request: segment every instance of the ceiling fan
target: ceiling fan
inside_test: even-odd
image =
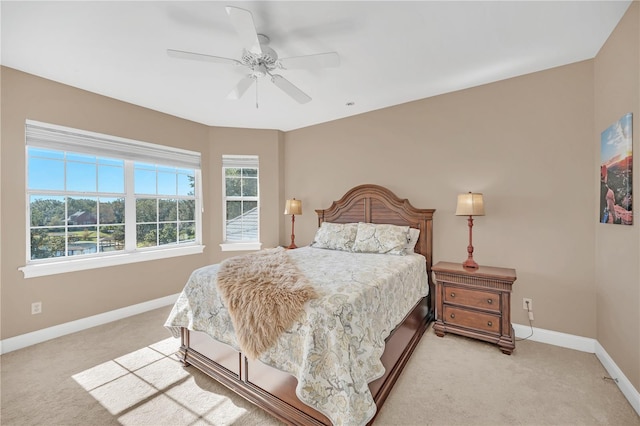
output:
[[[303,104],[311,101],[311,97],[282,76],[273,72],[279,69],[311,69],[327,67],[337,67],[340,63],[339,55],[335,52],[331,52],[284,58],[279,58],[276,52],[269,46],[269,37],[256,31],[251,11],[227,5],[226,11],[244,47],[242,55],[240,60],[172,49],[167,49],[167,54],[172,57],[191,60],[195,60],[239,66],[247,68],[249,73],[239,81],[227,96],[227,99],[237,100],[241,98],[244,94],[258,79],[269,76],[272,83],[283,91],[297,102]],[[256,99],[256,109],[258,104]]]

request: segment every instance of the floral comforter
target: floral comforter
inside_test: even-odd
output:
[[[303,315],[291,328],[281,335],[276,344],[258,358],[266,364],[294,375],[298,380],[296,394],[300,400],[326,415],[334,425],[364,425],[375,415],[376,407],[367,384],[385,374],[380,359],[384,350],[385,340],[411,309],[429,290],[424,256],[416,254],[403,256],[346,252],[307,247],[286,252],[311,282],[319,295],[318,299],[309,301]],[[207,333],[211,337],[240,350],[229,315],[216,289],[216,275],[219,265],[210,265],[194,271],[174,306],[165,324],[175,337],[180,337],[180,327]]]

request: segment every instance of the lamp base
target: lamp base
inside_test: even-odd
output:
[[[478,265],[473,259],[473,253],[474,249],[472,243],[472,233],[473,221],[473,217],[470,215],[468,219],[469,235],[469,244],[467,248],[468,256],[467,260],[462,263],[463,267],[471,269],[477,269]]]
[[[462,263],[463,267],[467,268],[476,269],[480,266],[470,257],[466,261]]]
[[[291,239],[291,244],[285,249],[294,249],[298,248],[295,244],[295,235],[294,231],[295,219],[295,215],[292,214],[292,220]]]

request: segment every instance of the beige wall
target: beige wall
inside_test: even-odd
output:
[[[479,264],[516,268],[518,278],[514,286],[512,316],[514,323],[529,324],[521,303],[523,297],[533,298],[536,327],[589,337],[596,337],[593,231],[595,200],[593,196],[593,86],[592,60],[470,89],[380,110],[361,115],[290,132],[285,135],[285,189],[287,194],[302,199],[307,208],[296,222],[298,245],[311,243],[317,224],[312,209],[328,207],[348,189],[358,184],[371,183],[384,185],[419,208],[435,208],[434,229],[434,261],[463,261],[466,257],[468,230],[466,218],[454,216],[457,193],[471,191],[485,193],[486,216],[474,219],[474,258]]]
[[[636,388],[640,389],[640,236],[638,211],[640,206],[636,201],[634,205],[634,225],[630,226],[595,225],[596,297],[597,339]],[[640,3],[634,2],[595,59],[594,69],[595,91],[595,113],[594,150],[597,154],[594,170],[599,167],[600,133],[628,112],[633,112],[633,151],[636,157],[640,152]],[[640,175],[636,166],[634,171],[633,188],[640,188]],[[592,178],[594,189],[597,185],[598,174],[594,174]]]
[[[222,185],[220,168],[221,154],[259,154],[261,163],[260,178],[263,198],[261,223],[263,240],[267,245],[277,245],[279,236],[280,192],[282,177],[282,136],[281,132],[217,129],[129,104],[3,67],[1,89],[1,210],[1,339],[7,338],[173,294],[180,292],[193,269],[211,263],[219,262],[223,257],[219,245],[222,241],[221,207],[220,198]],[[206,246],[204,254],[27,279],[17,268],[24,266],[26,249],[25,154],[24,129],[25,119],[29,119],[201,152],[203,164],[203,191],[205,210],[203,218],[203,242]],[[43,303],[43,314],[31,315],[30,307],[35,300]]]

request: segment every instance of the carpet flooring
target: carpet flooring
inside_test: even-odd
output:
[[[166,307],[58,338],[0,356],[0,425],[44,425],[78,426],[95,425],[176,425],[281,425],[278,421],[193,368],[184,368],[174,357],[180,343],[162,326],[171,308]],[[437,338],[430,326],[375,421],[375,425],[598,425],[640,426],[640,419],[594,355],[530,341],[518,341],[513,356],[504,355],[493,345],[454,335]]]

